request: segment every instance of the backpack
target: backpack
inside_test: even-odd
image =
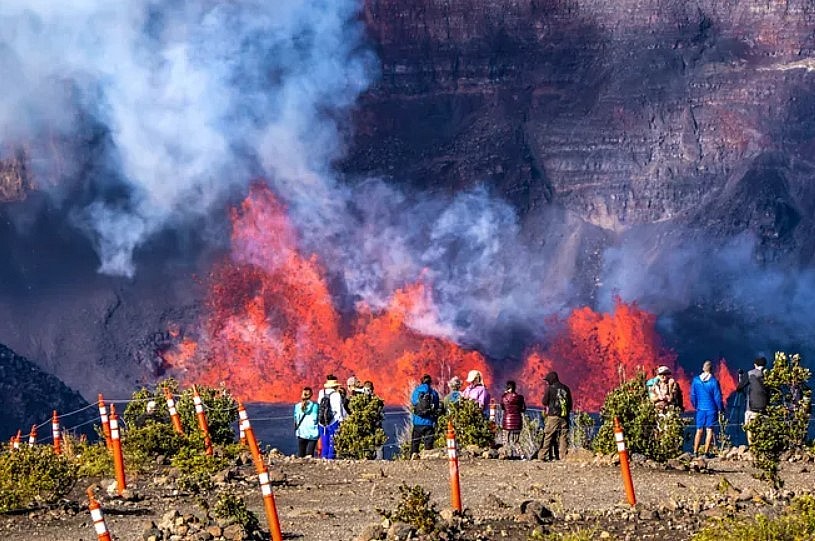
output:
[[[325,393],[319,403],[318,408],[318,424],[324,426],[328,426],[333,423],[335,415],[332,408],[330,397],[330,393]]]
[[[556,393],[557,402],[559,407],[559,416],[563,418],[568,418],[569,414],[569,407],[568,394],[564,386],[558,386]]]
[[[414,407],[414,414],[420,417],[431,418],[435,416],[436,409],[432,394],[426,391],[421,391],[418,397],[417,403]]]
[[[684,412],[685,410],[683,393],[681,387],[676,383],[673,395],[673,400],[672,405],[678,408],[680,412]]]

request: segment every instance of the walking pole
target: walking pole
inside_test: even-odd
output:
[[[112,448],[114,465],[117,488],[117,492],[121,496],[126,488],[126,483],[122,450],[120,436],[118,421],[118,416],[115,411],[115,405],[111,404],[110,423]]]
[[[614,434],[620,460],[621,471],[627,499],[629,504],[632,506],[636,505],[636,499],[634,491],[633,481],[631,476],[628,452],[626,448],[623,431],[618,418],[614,416]]]
[[[111,537],[106,525],[99,503],[95,500],[92,488],[88,488],[87,492],[89,500],[89,508],[96,533],[97,533],[98,541],[111,541]]]
[[[201,399],[196,386],[193,386],[194,397],[193,395],[194,405],[199,427],[204,437],[205,449],[206,456],[213,456],[213,449],[206,416]]]
[[[455,436],[455,431],[451,420],[449,420],[447,431],[447,445],[449,466],[451,497],[451,504],[453,509],[461,513],[463,508],[462,507],[460,488],[459,469],[459,463],[457,453],[457,448]]]
[[[98,395],[98,407],[107,449],[112,452],[111,432],[108,415],[103,396],[100,392]]]

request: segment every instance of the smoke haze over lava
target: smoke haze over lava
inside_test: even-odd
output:
[[[704,357],[747,356],[774,348],[808,348],[815,277],[807,261],[768,256],[756,231],[734,225],[726,234],[709,235],[702,216],[603,229],[556,199],[523,211],[483,175],[465,187],[401,185],[385,175],[344,170],[338,165],[366,126],[352,116],[360,97],[381,82],[375,45],[365,31],[361,3],[352,0],[255,2],[130,2],[123,6],[95,0],[72,3],[10,1],[0,4],[0,68],[15,84],[0,99],[0,149],[25,150],[38,190],[50,195],[47,204],[34,197],[6,210],[5,244],[25,244],[32,235],[47,235],[37,223],[83,232],[98,258],[99,288],[131,288],[135,299],[149,289],[145,276],[200,277],[200,291],[178,296],[201,307],[199,315],[163,314],[147,325],[155,333],[176,325],[182,332],[159,352],[189,377],[250,387],[259,371],[276,374],[253,397],[292,400],[293,379],[315,384],[332,369],[374,379],[387,397],[396,401],[401,381],[426,369],[442,377],[477,367],[494,377],[526,374],[535,393],[544,369],[555,368],[588,386],[596,377],[612,383],[619,366],[652,370],[659,364],[683,364],[694,374]],[[17,305],[53,294],[44,289],[18,292],[29,275],[59,274],[61,266],[85,269],[60,284],[67,290],[85,282],[91,252],[63,248],[36,268],[13,259],[0,289],[7,300],[3,314],[13,320]],[[168,230],[189,241],[187,248],[174,253],[161,243]],[[594,344],[568,351],[564,337],[574,335]],[[395,382],[385,382],[379,372],[385,366]],[[174,274],[173,262],[187,259],[186,266]],[[716,219],[727,214],[707,207]]]

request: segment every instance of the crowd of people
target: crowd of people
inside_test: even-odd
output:
[[[419,458],[421,449],[428,450],[434,448],[439,418],[462,400],[474,401],[488,419],[492,404],[502,411],[500,425],[501,445],[509,457],[520,456],[519,440],[527,405],[514,380],[507,381],[499,401],[494,404],[480,370],[469,370],[465,381],[455,375],[446,384],[449,390],[444,396],[435,388],[433,378],[425,373],[410,395],[411,411],[410,458]],[[294,423],[299,457],[318,456],[328,459],[336,457],[334,438],[341,425],[350,413],[350,398],[356,394],[374,395],[373,382],[361,382],[352,375],[343,386],[335,375],[328,375],[315,400],[312,387],[302,388],[301,401],[294,405]],[[545,460],[559,460],[568,454],[569,419],[574,405],[570,388],[560,380],[557,372],[551,371],[544,377],[545,385],[541,402],[543,417],[543,437],[538,451],[529,457]],[[721,387],[713,373],[713,362],[705,360],[698,375],[693,378],[690,389],[690,401],[695,413],[694,455],[710,454],[720,416],[725,410]],[[750,425],[766,410],[768,400],[763,378],[767,363],[764,357],[754,359],[754,368],[746,374],[740,369],[737,390],[748,396],[743,425],[750,441]],[[668,366],[659,366],[654,377],[646,381],[647,394],[661,419],[671,412],[684,412],[683,392]]]

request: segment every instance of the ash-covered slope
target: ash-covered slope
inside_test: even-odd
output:
[[[89,404],[76,392],[68,387],[56,377],[41,370],[25,358],[18,355],[0,343],[0,409],[3,413],[0,417],[0,438],[6,441],[20,429],[26,435],[33,424],[39,424],[49,420],[54,409],[61,413],[73,412]],[[75,426],[99,413],[91,408],[65,419],[63,427]],[[39,428],[39,437],[50,435],[51,427],[50,421],[46,426]]]

